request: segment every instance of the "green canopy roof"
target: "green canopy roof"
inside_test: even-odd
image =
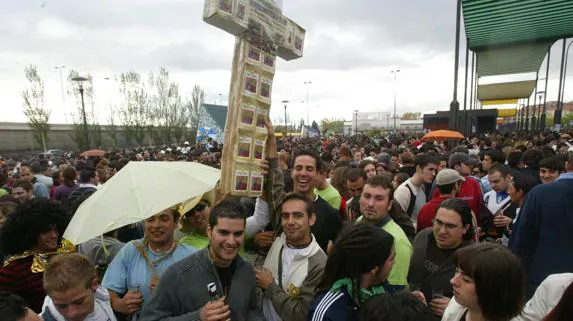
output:
[[[480,101],[485,100],[493,100],[508,99],[523,98],[531,96],[535,85],[535,80],[529,80],[525,81],[518,81],[514,82],[502,83],[483,85],[478,86],[478,92],[477,96]]]
[[[509,47],[499,47],[497,48],[489,47],[477,52],[477,72],[480,77],[510,74],[514,74],[534,72],[538,71],[549,49],[555,41],[544,41],[546,42],[519,44]]]
[[[462,0],[463,14],[466,34],[469,48],[477,54],[477,72],[479,77],[534,72],[538,71],[551,45],[557,40],[573,36],[573,0]],[[530,96],[534,89],[535,81],[515,81],[503,83],[483,85],[478,86],[478,100],[525,98]]]
[[[573,1],[569,0],[462,0],[464,22],[470,49],[477,51],[485,47],[505,45],[520,43],[530,43],[542,41],[552,41],[573,36]]]

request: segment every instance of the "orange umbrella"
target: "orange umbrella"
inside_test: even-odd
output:
[[[431,132],[427,134],[423,137],[422,138],[423,141],[446,140],[460,140],[465,138],[462,134],[456,131],[444,130],[437,130]]]
[[[97,149],[93,149],[84,152],[79,155],[82,157],[103,157],[106,153],[106,151]]]

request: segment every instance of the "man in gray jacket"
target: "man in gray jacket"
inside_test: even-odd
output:
[[[241,205],[237,202],[229,200],[224,200],[214,207],[210,216],[207,232],[210,242],[209,247],[190,256],[172,265],[164,272],[156,289],[150,301],[145,305],[140,321],[152,321],[167,320],[171,321],[252,320],[264,320],[257,306],[255,274],[252,267],[237,255],[244,239],[245,217]]]

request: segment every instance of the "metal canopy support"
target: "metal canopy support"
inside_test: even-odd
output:
[[[527,132],[529,132],[529,108],[529,98],[527,98],[527,106],[525,106],[525,128],[523,130]]]
[[[551,52],[551,48],[549,48],[547,55],[547,64],[546,68],[545,85],[545,91],[543,105],[543,111],[540,117],[540,131],[545,131],[546,125],[546,108],[548,88],[549,72],[550,62]]]
[[[554,126],[559,124],[559,127],[561,123],[562,109],[562,86],[563,82],[564,66],[566,47],[566,38],[564,38],[563,41],[562,52],[561,63],[560,72],[560,76],[558,90],[558,96],[557,107],[554,114]]]
[[[537,72],[536,75],[535,86],[534,101],[532,113],[531,124],[531,128],[532,130],[536,130],[537,120],[536,113],[537,95],[537,91],[539,76],[539,72]]]
[[[466,115],[467,129],[467,131],[470,135],[472,132],[472,126],[473,122],[472,115],[472,110],[474,103],[474,89],[475,67],[475,53],[472,53],[472,59],[471,76],[470,74],[471,79],[470,92],[469,107],[469,111]]]
[[[469,39],[466,38],[466,45],[465,66],[465,70],[464,91],[464,108],[463,119],[461,128],[464,135],[467,136],[467,105],[468,83],[468,78],[469,56],[469,44],[468,46]]]
[[[454,84],[453,99],[450,105],[449,128],[453,130],[457,130],[459,103],[457,100],[458,71],[459,67],[459,54],[460,40],[461,8],[461,0],[457,0],[456,21],[456,29],[455,50],[455,54],[454,77]]]

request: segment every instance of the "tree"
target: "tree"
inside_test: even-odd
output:
[[[49,121],[51,111],[44,107],[44,83],[39,74],[36,66],[30,65],[25,68],[25,74],[29,84],[29,88],[21,92],[21,94],[24,101],[24,113],[28,120],[28,124],[32,131],[35,140],[46,152],[46,147],[48,140],[48,133],[51,128]]]
[[[182,137],[188,122],[187,106],[182,101],[179,91],[179,84],[169,79],[169,72],[163,66],[156,77],[152,72],[149,77],[149,85],[153,92],[149,112],[154,121],[152,126],[156,127],[159,134],[160,141],[165,144],[172,143],[174,138],[178,143]]]
[[[112,106],[110,106],[110,114],[108,118],[108,123],[109,123],[107,131],[106,131],[110,138],[112,142],[112,147],[117,149],[118,145],[118,139],[117,120],[116,122],[117,117],[116,113],[117,113],[116,109]]]
[[[190,100],[187,100],[186,105],[188,110],[189,122],[189,126],[191,129],[191,140],[194,140],[196,137],[195,133],[196,133],[199,125],[200,117],[199,113],[201,106],[205,100],[205,93],[203,89],[199,85],[195,84],[192,91]]]
[[[327,133],[331,131],[335,133],[336,134],[343,134],[344,125],[344,121],[342,120],[334,120],[322,119],[321,122],[320,126],[322,129],[322,133]]]
[[[140,75],[134,71],[130,71],[122,74],[117,78],[120,83],[120,91],[123,96],[123,100],[120,112],[119,110],[120,121],[124,130],[128,144],[133,140],[141,146],[144,140],[146,131],[149,123],[151,123],[149,118],[151,113],[148,112],[149,101],[147,92],[145,86],[141,81]]]
[[[402,115],[401,120],[416,120],[420,119],[421,115],[421,113],[419,112],[407,112]]]
[[[311,126],[311,128],[315,129],[320,136],[320,134],[321,132],[319,127],[316,121],[313,120]]]

